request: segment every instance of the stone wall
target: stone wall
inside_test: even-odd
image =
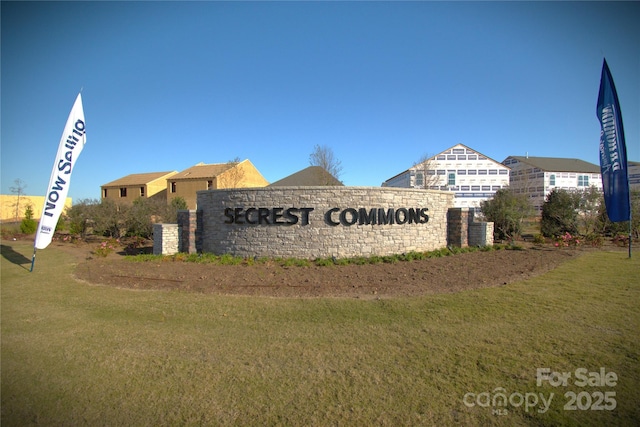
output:
[[[200,191],[197,195],[198,209],[202,216],[199,226],[202,252],[243,256],[292,257],[303,258],[387,255],[438,249],[447,245],[447,212],[454,204],[452,192],[376,187],[267,187],[263,188]]]

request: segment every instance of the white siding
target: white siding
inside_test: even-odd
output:
[[[510,181],[510,185],[516,194],[527,194],[532,204],[539,214],[543,204],[547,195],[554,189],[563,189],[571,191],[584,190],[590,186],[594,186],[602,191],[601,174],[574,172],[564,172],[544,171],[540,169],[512,158],[507,158],[504,163],[511,167]]]
[[[480,202],[491,198],[497,190],[509,186],[509,168],[459,143],[428,160],[427,165],[423,164],[415,166],[385,182],[383,186],[409,188],[425,188],[435,190],[451,191],[455,193],[455,207],[480,207]],[[428,175],[421,180],[421,175],[426,173]]]

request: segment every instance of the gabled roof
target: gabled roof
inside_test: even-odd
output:
[[[323,168],[319,166],[310,166],[293,174],[288,176],[269,185],[269,187],[278,186],[343,186],[344,184],[337,179]]]
[[[420,165],[426,162],[430,162],[437,161],[437,157],[443,155],[452,154],[454,149],[465,149],[465,154],[475,154],[483,157],[495,163],[508,169],[510,169],[509,167],[463,144],[459,143],[437,154],[426,159],[422,159],[415,164],[410,168],[401,172],[386,180],[383,184],[396,178],[410,171]]]
[[[506,159],[510,158],[529,165],[544,171],[553,172],[577,172],[599,174],[601,171],[599,166],[579,159],[571,158],[536,157],[518,156],[510,156]]]
[[[102,185],[102,187],[115,187],[138,186],[147,184],[151,182],[162,178],[167,179],[173,175],[177,174],[177,171],[170,171],[168,172],[153,172],[147,173],[131,174],[113,181],[106,184]]]
[[[228,170],[236,166],[239,163],[231,162],[226,163],[208,164],[200,163],[180,172],[172,177],[171,180],[190,179],[206,179],[215,177]]]
[[[465,154],[475,154],[484,157],[488,160],[492,161],[497,164],[503,166],[508,167],[493,159],[461,143],[459,143],[429,158],[429,160],[436,160],[437,156],[449,154],[457,154],[451,150],[463,148],[465,149]]]

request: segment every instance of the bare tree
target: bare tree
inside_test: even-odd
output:
[[[320,166],[336,179],[338,179],[342,172],[342,165],[340,160],[335,157],[331,148],[325,145],[315,145],[313,151],[310,155],[309,160],[311,166]],[[328,181],[327,184],[331,184]]]
[[[25,194],[24,191],[27,186],[20,178],[14,180],[15,186],[10,187],[10,190],[12,193],[17,195],[17,200],[15,203],[15,220],[19,220],[20,208],[20,200],[21,196]]]
[[[238,188],[241,182],[245,176],[245,171],[241,168],[239,166],[241,162],[240,158],[237,157],[227,162],[228,169],[219,176],[219,180],[220,180],[218,188]]]
[[[438,186],[440,178],[437,174],[437,166],[434,155],[424,154],[413,166],[416,173],[414,184],[415,187],[420,188],[428,189],[432,186]]]

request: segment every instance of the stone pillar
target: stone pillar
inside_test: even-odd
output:
[[[154,255],[172,255],[178,252],[178,224],[153,224],[153,251]]]
[[[493,223],[481,222],[474,222],[469,225],[469,233],[468,242],[469,246],[485,246],[493,244],[487,242],[489,234],[488,235],[489,224],[493,225]]]
[[[464,247],[468,246],[469,215],[469,208],[449,208],[447,212],[447,245],[459,247]]]
[[[179,210],[177,214],[177,218],[179,234],[179,245],[178,249],[180,252],[193,253],[198,252],[197,235],[199,234],[198,229],[197,212],[194,210]]]

